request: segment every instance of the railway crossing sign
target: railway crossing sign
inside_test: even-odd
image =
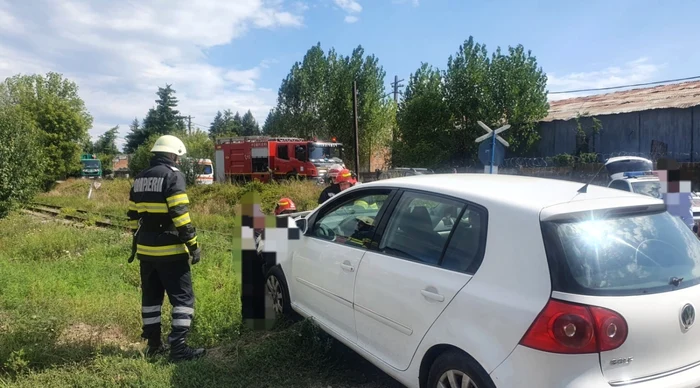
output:
[[[510,128],[510,125],[505,125],[495,130],[490,129],[487,125],[480,121],[476,121],[487,133],[474,141],[479,143],[491,138],[490,151],[489,153],[488,146],[480,146],[480,150],[479,157],[483,164],[489,166],[489,173],[494,174],[494,166],[498,166],[502,161],[504,154],[503,146],[509,147],[509,143],[499,136],[497,135]],[[496,141],[500,143],[498,152],[496,149]]]

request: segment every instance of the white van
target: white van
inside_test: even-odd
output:
[[[202,172],[196,176],[196,184],[213,184],[214,180],[214,168],[211,159],[198,159],[197,163],[200,168]]]

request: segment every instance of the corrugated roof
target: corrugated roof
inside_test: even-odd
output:
[[[573,98],[550,102],[550,108],[548,116],[541,121],[545,122],[557,120],[568,120],[574,118],[579,114],[590,116],[595,116],[633,112],[655,109],[674,108],[685,108],[700,105],[700,81],[662,85],[654,87],[634,89],[604,94]]]

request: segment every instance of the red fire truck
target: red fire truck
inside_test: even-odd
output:
[[[216,173],[215,180],[219,182],[243,182],[251,180],[258,180],[266,183],[272,179],[288,179],[295,177],[322,181],[330,166],[337,164],[344,165],[342,160],[343,148],[341,143],[337,143],[334,137],[331,141],[305,140],[300,138],[253,136],[249,137],[220,138],[216,139],[215,164]]]

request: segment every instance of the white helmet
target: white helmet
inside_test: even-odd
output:
[[[158,152],[169,153],[174,154],[180,156],[186,154],[186,148],[183,142],[178,138],[174,136],[170,135],[163,135],[157,139],[151,151],[152,152]]]

